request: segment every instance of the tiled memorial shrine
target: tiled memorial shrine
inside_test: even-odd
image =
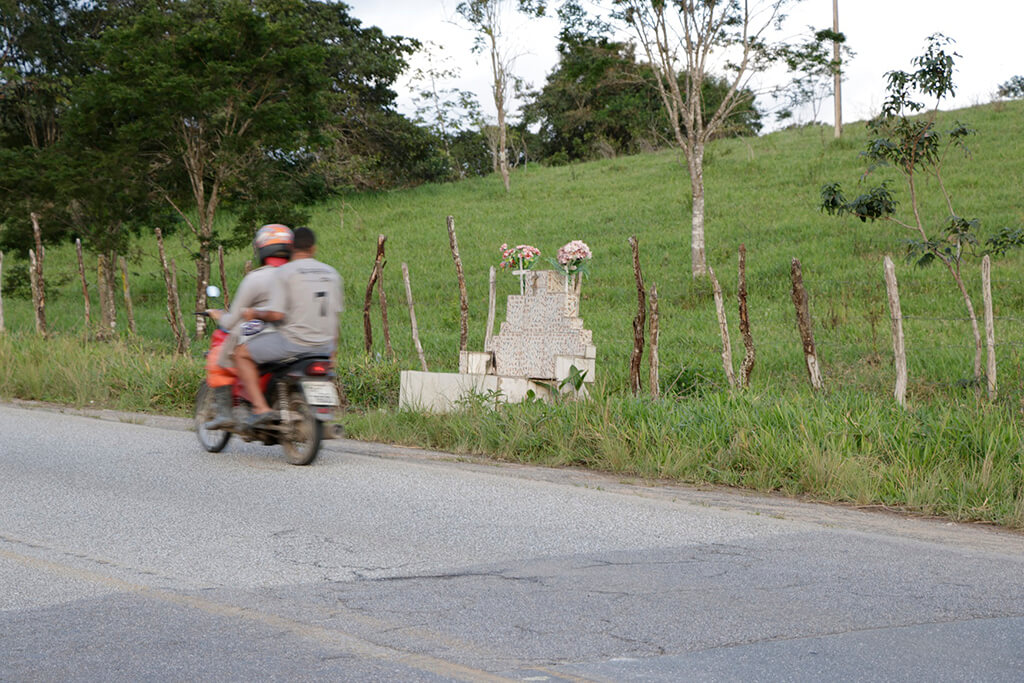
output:
[[[559,385],[571,376],[573,366],[582,374],[584,383],[594,382],[596,349],[592,341],[592,332],[584,328],[584,322],[579,316],[579,297],[564,275],[555,271],[526,271],[522,276],[522,294],[507,296],[506,319],[500,326],[499,333],[485,342],[485,352],[468,352],[461,355],[459,373],[437,373],[406,371],[401,372],[400,407],[444,412],[450,410],[469,393],[500,395],[499,401],[520,402],[531,391],[539,398],[549,398],[552,391],[573,391],[572,387]]]

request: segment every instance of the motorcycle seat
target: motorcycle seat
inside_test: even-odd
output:
[[[322,353],[303,353],[264,363],[258,365],[258,371],[262,374],[282,370],[299,362],[309,360],[329,360],[329,356]]]

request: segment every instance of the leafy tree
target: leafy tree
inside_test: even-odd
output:
[[[935,115],[942,100],[954,93],[953,70],[957,53],[947,50],[952,40],[940,34],[930,36],[923,54],[913,59],[914,72],[898,70],[887,73],[887,96],[880,115],[868,123],[870,138],[864,156],[870,163],[865,178],[881,166],[894,168],[906,183],[911,217],[900,217],[898,203],[888,183],[884,181],[849,200],[838,182],[825,185],[821,192],[821,210],[831,215],[854,215],[862,221],[886,221],[905,230],[912,236],[906,240],[908,257],[921,266],[937,261],[948,271],[961,295],[970,320],[975,344],[974,379],[980,380],[982,344],[976,313],[961,273],[963,256],[978,246],[979,219],[962,217],[954,208],[953,199],[944,182],[943,171],[949,152],[955,149],[966,151],[966,139],[976,131],[957,121],[947,130],[938,129]],[[932,219],[926,215],[921,176],[932,176],[946,210],[943,219]],[[1019,238],[1004,230],[1002,236],[990,241],[996,253],[1019,243]],[[917,114],[926,109],[926,104],[916,99],[918,95],[933,98],[934,104],[924,117]]]
[[[258,222],[296,220],[295,205],[321,197],[337,180],[326,153],[329,132],[341,146],[358,144],[345,128],[369,108],[394,100],[389,85],[402,66],[401,51],[374,28],[364,35],[344,7],[309,0],[151,0],[131,22],[106,30],[96,42],[97,69],[85,77],[75,96],[80,116],[95,121],[105,153],[132,148],[144,163],[149,190],[174,211],[196,240],[196,307],[205,307],[205,288],[210,276],[210,253],[217,239],[214,220],[220,208],[235,208],[245,240]],[[332,119],[332,112],[351,112],[342,120]]]
[[[794,75],[791,82],[779,89],[779,94],[786,99],[786,107],[777,114],[779,121],[793,117],[793,110],[808,105],[812,108],[812,120],[817,120],[823,100],[836,94],[836,79],[841,73],[842,65],[854,57],[855,53],[845,45],[846,38],[844,34],[828,29],[816,30],[812,28],[813,34],[800,45],[782,45],[780,54],[790,73]],[[837,119],[836,134],[838,138],[842,123]]]
[[[544,86],[523,109],[524,122],[539,124],[543,158],[558,161],[588,159],[611,154],[626,154],[673,145],[673,133],[658,92],[656,76],[650,65],[636,62],[633,45],[611,40],[608,36],[563,32],[559,47],[559,63],[549,76]],[[754,134],[761,128],[760,114],[754,105],[753,92],[747,94],[715,137]],[[704,80],[702,96],[706,116],[714,111],[728,92],[730,85],[723,79],[710,75]],[[682,83],[686,75],[679,75],[678,80]]]
[[[1024,98],[1024,76],[1016,75],[999,86],[997,92],[997,96],[1002,99],[1015,99]]]
[[[759,2],[737,2],[732,0],[614,0],[619,16],[633,29],[654,72],[660,98],[668,116],[675,141],[685,156],[691,183],[691,269],[694,277],[706,274],[704,161],[705,147],[721,131],[737,108],[748,102],[751,92],[747,85],[752,75],[766,68],[779,52],[766,40],[767,30],[781,22],[783,8],[793,0],[763,0]],[[716,109],[708,116],[703,97],[705,82],[714,69],[712,58],[719,54],[729,55],[720,66],[729,87]]]
[[[458,67],[448,66],[451,61],[446,58],[438,59],[436,51],[429,55],[429,65],[424,68],[416,68],[411,77],[411,82],[419,88],[414,99],[416,103],[416,123],[426,127],[439,143],[448,168],[447,179],[461,179],[471,175],[478,175],[471,160],[465,157],[466,148],[458,143],[459,139],[476,138],[479,143],[486,146],[486,141],[480,133],[483,127],[483,118],[476,95],[472,92],[448,86],[461,75]],[[472,150],[470,157],[479,157],[479,150]],[[482,174],[487,174],[491,170],[485,167]],[[434,46],[438,52],[442,46]]]

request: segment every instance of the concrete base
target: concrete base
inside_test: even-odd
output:
[[[508,377],[486,374],[448,373],[436,373],[417,371],[402,371],[400,375],[399,409],[439,413],[451,412],[458,409],[460,402],[474,395],[483,396],[494,402],[516,403],[525,400],[531,390],[536,398],[550,400],[553,388],[547,383],[519,377]]]

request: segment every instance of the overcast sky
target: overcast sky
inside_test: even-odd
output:
[[[875,113],[884,99],[884,73],[894,69],[911,70],[910,59],[921,52],[927,37],[939,31],[956,40],[955,50],[963,56],[957,61],[957,95],[942,108],[959,108],[990,101],[998,85],[1018,74],[1024,75],[1024,60],[1019,35],[1024,26],[1024,0],[839,0],[839,24],[856,56],[847,66],[843,89],[843,122],[867,119]],[[379,26],[387,35],[403,35],[443,45],[451,66],[458,66],[462,77],[451,86],[476,92],[486,114],[494,110],[489,91],[490,73],[487,58],[471,53],[473,34],[457,24],[454,10],[458,0],[344,0],[363,24]],[[512,15],[508,34],[518,57],[512,71],[539,89],[556,63],[557,21],[552,18],[528,21]],[[791,10],[786,33],[795,36],[806,31],[806,27],[830,28],[832,23],[832,0],[805,0]],[[411,114],[412,106],[407,84],[399,83],[399,109]],[[818,119],[832,123],[832,102],[825,102]],[[413,59],[413,66],[425,66],[427,62],[422,55]]]

